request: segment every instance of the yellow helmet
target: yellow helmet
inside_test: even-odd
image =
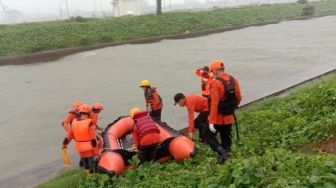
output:
[[[136,107],[134,108],[132,108],[129,113],[129,116],[132,118],[134,118],[134,115],[139,112],[141,112],[141,109]]]
[[[141,80],[140,85],[140,87],[150,87],[151,85],[150,81],[148,80]]]

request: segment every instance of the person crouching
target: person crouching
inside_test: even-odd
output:
[[[155,160],[156,156],[156,152],[157,148],[160,143],[160,131],[158,127],[156,125],[155,121],[149,116],[147,111],[141,111],[141,109],[137,108],[132,108],[130,111],[130,117],[133,118],[134,122],[133,133],[133,139],[138,151],[138,156],[141,162],[142,163],[146,161],[150,161]]]

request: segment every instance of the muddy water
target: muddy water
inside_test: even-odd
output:
[[[239,30],[190,39],[178,40],[168,40],[152,44],[119,46],[81,53],[66,57],[55,62],[21,66],[0,66],[0,106],[1,110],[0,123],[0,149],[1,153],[0,168],[0,181],[19,173],[51,162],[60,159],[60,146],[65,134],[60,125],[62,119],[75,101],[82,100],[88,103],[102,102],[105,106],[99,126],[105,126],[119,116],[127,114],[129,109],[135,106],[144,107],[143,95],[138,83],[142,79],[149,79],[156,86],[164,101],[163,119],[176,128],[182,128],[187,126],[186,113],[185,109],[174,106],[172,98],[176,92],[193,93],[199,93],[200,82],[193,72],[195,68],[209,63],[213,58],[220,58],[225,60],[228,72],[240,80],[244,104],[312,77],[336,68],[336,16],[330,16],[311,20],[283,22],[279,24],[247,28]]]

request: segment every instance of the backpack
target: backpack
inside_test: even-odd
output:
[[[218,106],[218,113],[224,115],[229,115],[234,114],[234,113],[238,106],[236,97],[235,92],[235,80],[231,75],[230,77],[230,81],[228,84],[224,79],[220,77],[216,78],[216,80],[218,80],[223,84],[225,91],[224,90],[225,94],[224,97],[220,99]]]

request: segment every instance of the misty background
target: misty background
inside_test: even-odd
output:
[[[68,17],[68,13],[66,4],[66,0],[0,0],[0,24],[23,23],[28,22],[67,19]],[[219,7],[234,7],[243,5],[264,4],[296,2],[296,0],[162,0],[162,8],[163,12],[166,12],[180,10],[190,10],[209,9]],[[85,17],[110,17],[115,16],[115,9],[112,0],[68,0],[68,8],[70,17],[80,16]],[[141,14],[148,14],[155,13],[156,7],[156,0],[137,0]]]

